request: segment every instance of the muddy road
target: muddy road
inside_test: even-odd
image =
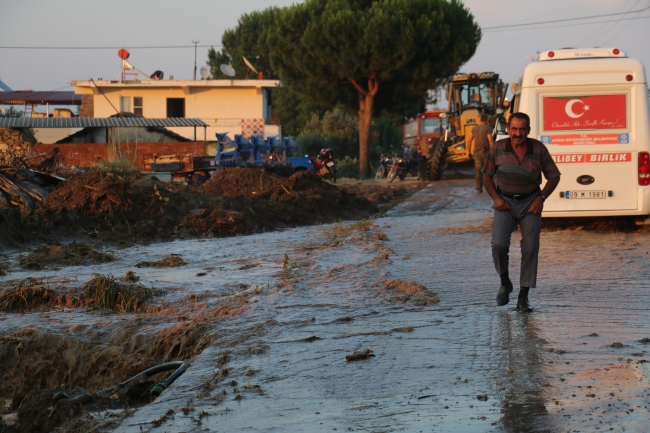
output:
[[[492,264],[489,241],[491,202],[486,194],[476,195],[473,180],[458,178],[428,185],[380,218],[368,222],[332,224],[231,238],[178,241],[114,250],[117,260],[85,266],[11,272],[1,280],[5,285],[30,277],[75,291],[96,273],[120,276],[134,268],[142,284],[166,291],[140,313],[119,313],[69,306],[2,314],[0,326],[5,355],[3,380],[16,388],[30,379],[17,380],[27,361],[46,366],[36,355],[39,335],[56,342],[50,356],[64,355],[59,363],[30,373],[35,378],[43,369],[49,378],[31,386],[72,388],[80,385],[92,392],[159,362],[189,358],[189,369],[155,401],[138,407],[86,412],[57,424],[58,431],[180,432],[249,431],[290,432],[350,431],[495,432],[646,431],[648,423],[650,338],[650,254],[649,232],[586,230],[579,226],[542,232],[538,289],[531,290],[532,314],[517,313],[513,305],[495,307],[498,280]],[[188,264],[175,268],[135,267],[141,261],[155,261],[174,253]],[[511,275],[518,275],[518,233],[513,234]],[[102,362],[93,353],[110,349]],[[9,402],[11,388],[5,385],[3,398]],[[19,260],[17,253],[5,258],[10,262]]]

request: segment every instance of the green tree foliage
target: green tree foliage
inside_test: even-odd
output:
[[[274,25],[265,29],[263,36],[258,36],[256,42],[267,45],[270,66],[288,87],[319,105],[332,106],[338,103],[358,113],[360,167],[363,178],[369,175],[369,149],[372,115],[387,109],[423,102],[426,97],[426,91],[439,85],[473,55],[481,36],[480,29],[467,9],[457,0],[308,0],[304,3],[269,12],[267,17],[274,17]]]
[[[222,51],[216,51],[212,46],[208,51],[208,59],[206,63],[209,67],[211,72],[211,79],[222,79],[226,76],[221,72],[220,67],[221,64],[230,64],[231,62],[230,56],[229,56]]]
[[[273,111],[272,117],[280,119],[282,126],[283,135],[288,136],[296,137],[301,134],[305,125],[311,120],[313,113],[321,117],[327,109],[311,103],[305,97],[294,92],[287,85],[273,89],[271,94]]]

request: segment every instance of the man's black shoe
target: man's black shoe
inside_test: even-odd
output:
[[[512,283],[507,284],[507,283],[501,285],[498,291],[496,301],[497,299],[497,306],[501,306],[505,305],[509,303],[509,295],[513,290],[513,288]]]
[[[516,310],[522,312],[531,312],[534,310],[533,309],[528,299],[528,293],[529,289],[527,288],[521,288],[518,298],[517,307],[516,305]]]

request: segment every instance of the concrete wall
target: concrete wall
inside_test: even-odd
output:
[[[115,108],[120,109],[120,96],[143,97],[143,117],[152,118],[167,118],[167,98],[185,98],[185,118],[194,118],[223,119],[263,118],[265,113],[264,106],[265,99],[261,88],[191,88],[188,95],[182,88],[149,88],[137,87],[117,88],[103,87],[102,91],[106,97],[100,94],[94,95],[94,117],[107,117],[116,114]]]
[[[166,153],[189,152],[196,156],[206,155],[206,146],[204,142],[177,142],[173,143],[134,143],[115,145],[104,143],[95,143],[91,144],[85,143],[39,144],[33,146],[33,152],[50,154],[56,146],[62,152],[62,164],[67,167],[76,166],[91,166],[100,163],[112,162],[120,157],[128,159],[137,168],[142,168],[143,155],[154,153]]]

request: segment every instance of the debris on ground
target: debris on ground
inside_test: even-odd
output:
[[[136,242],[141,243],[182,238],[242,235],[353,219],[364,219],[380,213],[386,203],[409,195],[421,186],[409,183],[397,188],[368,184],[334,186],[307,172],[294,174],[288,177],[263,169],[235,168],[222,171],[200,186],[192,187],[178,183],[166,183],[146,176],[137,171],[113,171],[93,167],[90,171],[65,173],[67,177],[49,192],[43,192],[37,200],[23,192],[12,199],[18,206],[0,203],[0,223],[4,229],[0,235],[0,248],[4,245],[21,246],[28,242],[45,241],[52,245],[52,240],[73,237],[77,239],[90,238],[99,239],[106,243],[128,246]],[[376,191],[367,194],[363,191]]]
[[[144,310],[150,300],[157,296],[163,295],[164,291],[154,289],[132,281],[135,275],[129,274],[124,278],[121,281],[110,275],[94,274],[94,277],[83,286],[86,305],[98,308],[107,308],[120,313],[129,312],[140,312]]]
[[[0,311],[7,312],[25,312],[46,306],[53,307],[64,305],[70,307],[82,306],[82,302],[79,296],[72,294],[60,294],[54,289],[44,283],[42,279],[35,279],[31,278],[21,282],[14,286],[6,288],[0,291]]]
[[[429,290],[424,286],[416,282],[408,282],[400,280],[389,280],[384,282],[385,289],[393,290],[406,295],[404,300],[410,300],[417,304],[426,306],[436,304],[440,301],[437,293]]]
[[[477,399],[481,401],[486,401],[488,400],[488,396],[486,395],[477,395]]]
[[[152,262],[146,261],[142,261],[134,265],[138,268],[146,267],[163,268],[167,268],[185,266],[188,264],[180,255],[174,254],[164,256],[162,259]]]
[[[24,168],[8,167],[0,168],[0,207],[16,207],[28,213],[44,205],[48,196],[63,179],[43,173]]]
[[[87,265],[111,262],[116,260],[115,256],[111,253],[97,251],[87,244],[79,244],[74,241],[67,245],[42,245],[30,254],[21,256],[18,260],[18,266],[24,269],[39,270],[56,268],[58,266],[74,266]]]
[[[350,355],[346,355],[346,360],[347,362],[367,359],[375,356],[372,350],[370,349],[361,349],[363,350],[356,351]]]

